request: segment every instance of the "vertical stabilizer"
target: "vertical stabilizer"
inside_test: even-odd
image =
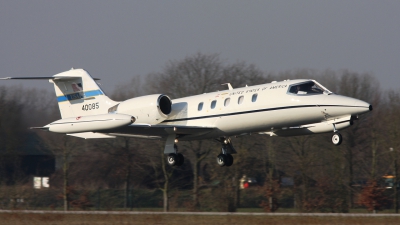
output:
[[[54,75],[50,82],[54,84],[54,86],[61,115],[62,118],[76,117],[90,115],[107,114],[109,108],[117,104],[117,102],[113,101],[107,97],[99,86],[91,76],[84,69],[71,69],[71,70]]]

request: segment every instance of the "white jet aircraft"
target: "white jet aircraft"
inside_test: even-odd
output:
[[[371,111],[372,107],[369,103],[356,99],[335,94],[331,92],[316,81],[307,79],[290,80],[234,89],[229,83],[228,90],[207,93],[171,100],[167,95],[161,94],[148,95],[134,98],[119,102],[114,101],[107,97],[92,77],[84,69],[73,69],[48,77],[9,77],[0,79],[48,79],[54,86],[61,115],[61,119],[42,127],[35,128],[82,138],[102,138],[129,137],[166,140],[164,152],[167,156],[167,163],[172,166],[179,166],[183,164],[185,158],[178,151],[176,143],[182,141],[205,139],[215,139],[222,144],[221,152],[217,157],[217,163],[221,166],[231,166],[233,162],[232,154],[236,153],[231,141],[230,137],[254,133],[267,134],[271,136],[293,136],[329,132],[333,132],[332,141],[334,145],[341,145],[342,139],[339,130],[349,127],[359,115]]]

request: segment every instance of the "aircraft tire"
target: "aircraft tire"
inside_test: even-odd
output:
[[[232,155],[231,154],[227,154],[226,157],[226,164],[224,164],[228,167],[230,167],[233,163],[234,160]]]
[[[227,161],[227,159],[226,155],[222,154],[219,154],[217,157],[217,164],[222,167],[226,165]]]
[[[182,154],[180,153],[174,154],[176,153],[172,153],[167,156],[167,163],[171,166],[181,166],[184,162],[184,158]]]
[[[181,153],[177,153],[179,154],[176,154],[177,158],[177,162],[176,162],[175,166],[179,166],[183,165],[184,161],[184,158],[182,154]]]
[[[338,146],[342,143],[343,139],[341,134],[339,133],[335,133],[332,137],[332,143],[337,146]]]

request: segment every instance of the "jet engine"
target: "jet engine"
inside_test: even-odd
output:
[[[124,101],[113,107],[109,108],[109,113],[113,113],[124,114],[134,116],[136,120],[135,123],[141,123],[152,124],[152,125],[160,123],[166,119],[171,112],[172,101],[167,95],[153,94],[155,95],[150,95],[134,98]]]

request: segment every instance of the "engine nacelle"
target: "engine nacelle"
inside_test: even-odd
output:
[[[125,114],[133,116],[136,118],[136,123],[156,124],[160,123],[166,119],[171,112],[172,101],[170,99],[167,95],[153,94],[155,95],[150,95],[133,98],[122,102],[119,104],[109,109],[110,113],[114,112],[120,114]]]

